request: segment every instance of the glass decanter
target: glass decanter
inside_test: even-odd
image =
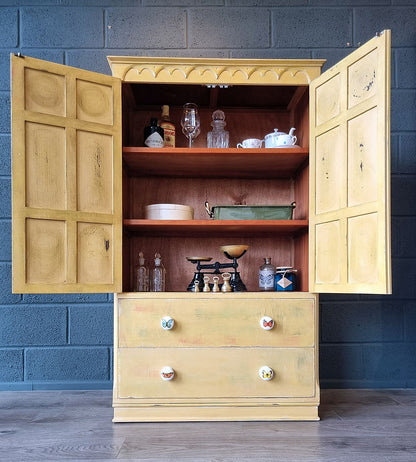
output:
[[[224,112],[221,110],[215,110],[212,115],[212,121],[211,125],[213,128],[213,130],[207,133],[207,148],[229,148],[229,132],[224,129],[225,125],[226,125]]]

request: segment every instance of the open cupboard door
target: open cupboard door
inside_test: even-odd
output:
[[[121,292],[122,225],[121,188],[121,81],[115,78],[31,58],[12,55],[12,156],[13,260],[13,291],[20,293],[99,292]]]
[[[310,270],[309,291],[319,293],[391,293],[390,210],[390,124],[389,120],[390,98],[390,30],[385,32],[369,41],[312,82],[310,89],[311,112],[310,117],[311,146],[310,151]]]

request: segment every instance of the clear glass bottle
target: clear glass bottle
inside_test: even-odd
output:
[[[165,287],[166,271],[162,263],[160,254],[156,252],[154,261],[154,265],[151,271],[150,278],[150,291],[155,292],[161,292],[165,291]]]
[[[274,291],[275,267],[271,263],[271,257],[265,257],[264,260],[264,264],[260,266],[259,271],[259,291]]]
[[[175,126],[170,118],[169,111],[169,105],[162,105],[162,111],[161,118],[159,123],[160,127],[164,129],[164,147],[175,147],[175,143],[176,131]]]
[[[140,251],[138,259],[138,263],[136,267],[135,282],[135,290],[139,292],[145,292],[149,291],[149,271],[145,264],[144,254]]]
[[[221,110],[217,110],[213,112],[212,117],[213,120],[211,124],[213,130],[207,133],[207,148],[229,148],[229,132],[224,129],[225,125],[226,125],[224,112]]]

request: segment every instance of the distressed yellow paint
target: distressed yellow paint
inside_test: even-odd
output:
[[[149,348],[139,349],[120,348],[118,352],[119,358],[119,398],[189,398],[194,399],[200,397],[210,398],[244,396],[248,398],[259,397],[291,397],[295,398],[315,396],[314,357],[314,349],[306,348],[251,348],[247,349],[237,348],[173,348],[155,349]],[[272,367],[275,376],[269,381],[262,380],[259,376],[259,368],[265,365]],[[166,382],[161,379],[160,372],[164,366],[171,366],[175,372],[174,379]]]
[[[119,347],[163,347],[248,346],[276,346],[305,347],[314,345],[314,326],[315,308],[313,299],[296,298],[283,301],[274,299],[258,301],[239,297],[238,300],[228,298],[220,299],[210,296],[198,298],[198,303],[193,299],[185,299],[173,297],[167,299],[141,298],[138,293],[136,299],[121,299],[118,307],[119,327]],[[263,316],[270,316],[275,322],[274,329],[267,331],[261,328],[260,321]],[[176,321],[172,330],[164,330],[161,326],[161,319],[168,315]]]
[[[340,110],[327,110],[319,117],[310,117],[310,208],[309,261],[315,263],[309,267],[309,290],[316,292],[367,293],[391,293],[390,211],[390,146],[389,142],[390,76],[390,31],[384,31],[381,35],[371,40],[313,81],[310,87],[311,111],[322,101],[335,97]],[[333,156],[331,165],[324,165],[322,159],[328,157],[329,153]],[[324,242],[330,235],[334,237],[335,243]],[[366,251],[364,241],[370,245]],[[330,142],[324,142],[329,136]],[[335,171],[337,163],[339,171]],[[369,221],[366,216],[373,217]]]
[[[204,58],[185,58],[117,56],[107,56],[112,71],[112,75],[118,77],[124,81],[137,82],[203,84],[222,84],[235,85],[239,84],[284,85],[307,85],[320,74],[321,67],[326,60],[298,60],[294,59],[282,60],[228,59]]]
[[[114,421],[201,420],[291,420],[295,419],[318,420],[317,408],[319,403],[317,296],[306,293],[283,293],[277,299],[274,293],[237,293],[221,294],[170,293],[150,294],[129,293],[116,295],[114,305],[115,333],[114,380]],[[263,331],[259,325],[259,317],[273,313],[277,330]],[[265,365],[271,366],[276,376],[270,381],[263,381],[258,374],[259,368]],[[170,331],[162,331],[160,324],[161,316],[171,315],[175,320],[175,327]],[[160,370],[167,365],[175,370],[175,378],[167,383],[160,378]],[[227,344],[227,329],[233,330],[234,340],[232,344]],[[187,336],[194,340],[191,344],[181,343],[178,339]],[[290,346],[292,337],[302,339]],[[136,331],[140,332],[141,338],[137,339]]]
[[[121,290],[121,149],[121,83],[118,79],[27,57],[12,56],[12,143],[13,247],[13,292],[112,292]],[[95,230],[87,240],[87,230]],[[48,235],[51,240],[50,245],[46,241]],[[57,252],[54,262],[53,249]]]
[[[26,171],[31,173],[26,178],[26,203],[27,207],[56,209],[64,210],[66,207],[66,191],[65,187],[66,179],[65,175],[66,165],[66,137],[65,128],[42,124],[28,122],[25,124],[26,136]]]

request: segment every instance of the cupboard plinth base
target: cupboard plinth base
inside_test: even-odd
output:
[[[307,405],[284,405],[262,406],[183,406],[179,405],[171,406],[162,406],[158,405],[138,407],[115,407],[113,422],[117,423],[122,422],[159,422],[200,421],[319,421],[318,404],[309,404]]]

